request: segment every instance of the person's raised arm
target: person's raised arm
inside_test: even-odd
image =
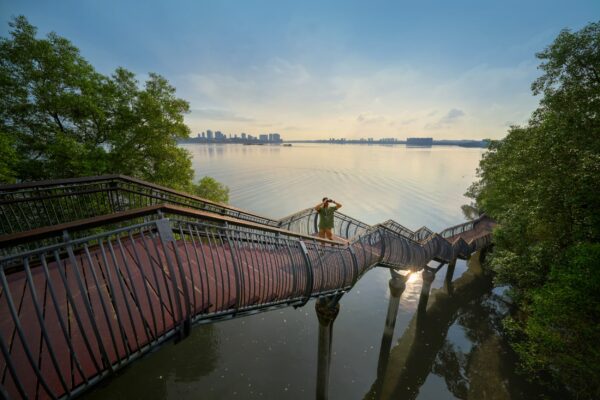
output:
[[[336,210],[342,207],[342,204],[335,201],[336,200],[331,200],[336,206]]]
[[[323,202],[321,202],[314,207],[315,210],[318,211],[322,208],[325,207],[325,202],[321,201]]]

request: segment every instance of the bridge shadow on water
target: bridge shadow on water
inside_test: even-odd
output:
[[[429,269],[423,270],[423,284],[416,312],[396,343],[392,343],[401,296],[405,289],[408,276],[390,269],[391,277],[389,281],[390,294],[386,319],[384,324],[377,366],[376,379],[363,399],[413,399],[422,398],[493,399],[526,399],[543,398],[552,394],[529,382],[515,371],[516,357],[500,334],[502,317],[508,312],[508,306],[500,290],[493,290],[492,275],[481,267],[479,253],[475,253],[468,261],[466,271],[458,278],[453,281],[454,263],[445,270],[444,284],[438,289],[429,289],[436,275]],[[316,304],[320,324],[318,373],[316,399],[339,398],[327,388],[327,382],[331,360],[331,342],[333,320],[337,314],[335,299]],[[426,384],[429,379],[443,381],[443,385]],[[462,331],[463,340],[457,339],[456,331]]]

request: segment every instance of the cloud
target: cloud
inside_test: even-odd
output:
[[[448,111],[448,113],[441,117],[437,122],[433,123],[429,123],[425,125],[425,129],[438,129],[447,127],[456,123],[461,118],[466,115],[464,111],[456,108],[453,108]]]
[[[300,85],[305,83],[312,77],[306,68],[300,64],[294,64],[286,60],[277,57],[270,60],[267,64],[266,68],[269,73],[277,79],[291,85]]]
[[[240,116],[232,112],[227,110],[217,109],[212,109],[207,108],[203,109],[192,109],[191,112],[192,118],[195,118],[207,120],[229,121],[250,122],[255,120],[248,117]]]
[[[365,112],[367,113],[363,113],[359,114],[356,120],[360,123],[363,124],[372,124],[383,123],[387,121],[387,118],[381,115],[379,115],[369,112]]]
[[[450,124],[452,123],[461,117],[465,115],[464,111],[463,111],[459,109],[451,109],[445,116],[440,119],[439,123],[444,124]]]
[[[526,63],[505,67],[478,65],[459,73],[405,64],[389,65],[381,69],[369,62],[356,59],[340,59],[338,64],[331,64],[324,68],[301,58],[285,58],[274,57],[242,69],[201,70],[181,76],[176,86],[184,92],[182,97],[189,100],[194,110],[188,117],[191,129],[202,130],[207,120],[219,121],[219,129],[225,132],[258,132],[267,127],[285,132],[284,127],[302,127],[302,129],[289,129],[289,138],[318,138],[331,136],[352,138],[367,135],[375,137],[394,137],[426,133],[437,138],[482,138],[481,126],[486,126],[486,136],[495,138],[505,135],[504,121],[510,121],[518,124],[526,121],[537,100],[531,96],[529,88],[532,78],[536,73],[535,65]]]

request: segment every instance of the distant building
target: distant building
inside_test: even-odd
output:
[[[222,140],[226,138],[226,136],[220,131],[216,131],[215,134],[215,140]]]
[[[207,139],[212,140],[213,138],[213,132],[212,130],[208,130],[206,131]]]
[[[241,137],[244,141],[245,140],[247,136],[246,133],[241,133]]]
[[[407,138],[406,146],[410,146],[429,147],[431,147],[433,143],[433,139],[431,138]]]
[[[269,140],[269,135],[267,134],[260,134],[259,137],[259,141],[262,142],[268,142]]]
[[[273,138],[271,139],[270,137],[270,141],[276,143],[280,143],[282,141],[279,133],[273,133],[269,136]]]

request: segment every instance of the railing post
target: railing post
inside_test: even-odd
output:
[[[358,262],[355,252],[352,246],[350,245],[349,244],[348,249],[351,255],[354,272],[354,276],[352,281],[352,285],[354,285],[358,279],[359,275],[359,271]]]
[[[386,242],[385,242],[388,236],[386,231],[385,231],[379,227],[378,230],[380,236],[381,246],[381,253],[380,257],[379,262],[382,262],[384,260],[386,249]]]
[[[305,262],[306,268],[306,278],[307,284],[306,282],[305,296],[304,301],[297,307],[302,307],[307,303],[310,298],[312,292],[313,282],[314,278],[313,273],[312,263],[310,259],[306,245],[303,240],[299,241]]]
[[[156,221],[157,228],[164,252],[165,257],[171,278],[176,305],[178,310],[180,327],[179,332],[179,341],[188,336],[191,328],[190,301],[183,266],[177,250],[176,243],[171,227],[169,218],[163,218]],[[177,282],[177,275],[172,261],[168,253],[168,245],[172,245],[179,271],[183,295],[186,309],[185,315],[182,307]]]
[[[233,242],[228,232],[227,225],[226,222],[225,229],[225,234],[231,253],[233,263],[233,267],[235,275],[236,299],[236,312],[238,311],[242,303],[241,298],[241,272],[239,269],[239,265],[236,252],[235,253]]]
[[[112,210],[110,211],[115,212],[120,211],[120,204],[118,196],[118,183],[115,181],[110,181],[109,186],[109,199],[110,205]],[[116,196],[112,195],[116,194]]]

